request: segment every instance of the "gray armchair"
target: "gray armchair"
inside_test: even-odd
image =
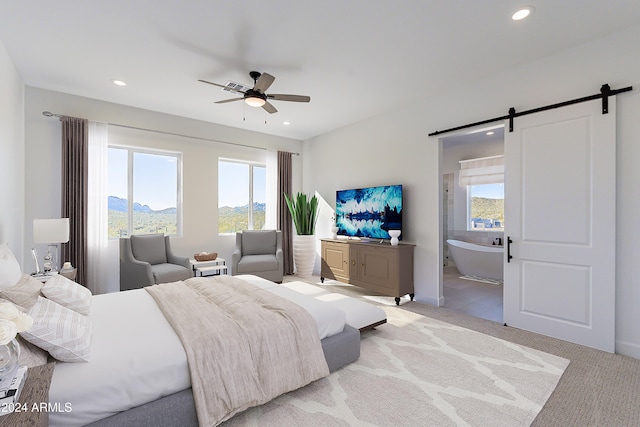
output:
[[[174,255],[171,250],[169,237],[162,234],[148,234],[144,235],[134,235],[129,238],[120,238],[120,290],[136,289],[155,284],[172,282],[192,278],[192,271],[188,257],[182,257]]]
[[[281,231],[271,230],[245,230],[240,233],[236,233],[236,248],[232,255],[232,275],[245,274],[249,274],[256,275],[277,283],[281,283],[283,279],[283,264],[282,235]]]

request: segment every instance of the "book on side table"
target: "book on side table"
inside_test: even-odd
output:
[[[27,378],[27,366],[20,366],[16,371],[10,385],[5,389],[0,391],[0,416],[12,413],[15,407],[15,404],[18,400]]]

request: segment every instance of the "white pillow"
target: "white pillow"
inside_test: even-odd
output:
[[[37,302],[37,298],[41,295],[41,291],[43,284],[40,280],[36,279],[32,276],[25,274],[23,274],[18,282],[13,286],[0,290],[0,297],[6,299],[19,306],[23,307],[28,310]]]
[[[90,357],[90,348],[92,333],[92,325],[90,319],[45,298],[39,297],[37,303],[27,312],[33,319],[33,325],[29,331],[20,333],[23,338],[33,344],[47,351],[52,356],[58,360],[66,362],[88,362]]]
[[[47,280],[40,292],[47,298],[67,308],[86,316],[90,314],[91,300],[92,294],[90,290],[83,286],[59,274]]]
[[[6,243],[0,244],[0,290],[14,286],[22,276],[21,268],[14,255]]]

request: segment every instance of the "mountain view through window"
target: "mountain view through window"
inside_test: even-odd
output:
[[[108,234],[109,238],[125,237],[134,234],[161,233],[168,235],[175,235],[179,233],[178,206],[178,178],[179,156],[137,151],[125,148],[109,147],[108,170]],[[129,176],[133,178],[129,183]],[[134,202],[129,204],[130,198]]]

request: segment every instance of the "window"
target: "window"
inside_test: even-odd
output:
[[[108,151],[108,238],[126,237],[133,234],[160,233],[167,235],[178,235],[182,232],[180,228],[181,210],[180,179],[181,155],[177,153],[167,153],[112,146]]]
[[[266,186],[266,167],[260,164],[220,159],[218,165],[218,228],[219,234],[232,233],[247,229],[261,229],[265,226]]]
[[[487,184],[471,185],[467,186],[468,200],[468,230],[497,231],[504,231],[504,183],[495,183],[493,184]]]

